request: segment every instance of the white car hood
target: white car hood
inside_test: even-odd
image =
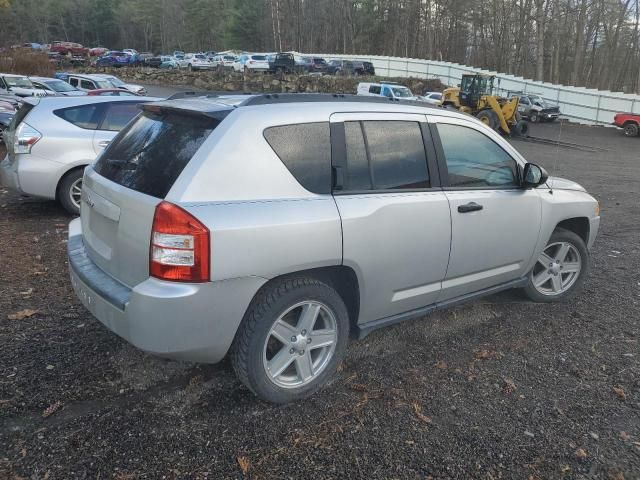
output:
[[[12,87],[9,91],[14,94],[21,96],[45,96],[47,95],[44,90],[28,88],[20,87]]]
[[[574,181],[558,177],[554,177],[550,176],[546,182],[550,187],[554,189],[565,190],[570,190],[577,191],[586,192],[586,189],[582,186]],[[544,188],[548,188],[543,184],[541,187]]]
[[[140,85],[132,84],[127,84],[124,84],[124,88],[131,91],[135,93],[139,92],[139,91],[144,89],[144,87]]]

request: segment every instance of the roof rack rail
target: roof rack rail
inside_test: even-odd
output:
[[[241,103],[241,106],[253,106],[273,104],[298,103],[342,102],[367,103],[387,103],[391,102],[414,105],[428,108],[430,105],[426,103],[415,101],[401,101],[393,98],[370,96],[360,96],[352,94],[336,93],[288,93],[280,94],[270,94],[256,95],[249,98],[245,101]]]

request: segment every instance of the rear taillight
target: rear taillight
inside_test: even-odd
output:
[[[156,207],[151,234],[150,261],[149,271],[151,276],[164,280],[186,282],[205,282],[210,280],[209,263],[210,233],[207,227],[186,211],[176,205],[163,201]]]
[[[38,131],[26,123],[22,122],[18,127],[14,135],[14,154],[30,154],[33,146],[42,138],[42,134]]]

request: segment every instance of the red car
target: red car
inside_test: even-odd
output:
[[[122,89],[117,89],[96,89],[87,91],[87,95],[92,96],[138,96],[138,95],[128,90]]]
[[[618,127],[623,128],[625,135],[631,137],[637,136],[640,132],[640,114],[626,113],[617,113],[614,118],[613,126],[614,125]]]
[[[84,56],[88,55],[89,50],[81,45],[81,44],[70,42],[55,41],[51,43],[50,52],[58,53],[61,55],[65,55],[70,52],[73,55],[77,55]]]

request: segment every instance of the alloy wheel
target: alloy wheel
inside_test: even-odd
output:
[[[534,287],[540,294],[548,296],[556,296],[565,292],[571,288],[579,277],[582,267],[582,258],[577,248],[572,244],[568,242],[556,242],[548,245],[541,254],[532,272],[532,283]]]
[[[69,195],[70,199],[74,206],[75,206],[79,209],[80,208],[82,188],[82,177],[72,183],[69,190]]]
[[[273,324],[266,338],[263,353],[263,364],[268,378],[276,385],[283,388],[298,388],[311,382],[325,369],[332,359],[336,348],[338,337],[337,322],[334,314],[325,304],[315,301],[305,301],[296,304],[286,310]]]

